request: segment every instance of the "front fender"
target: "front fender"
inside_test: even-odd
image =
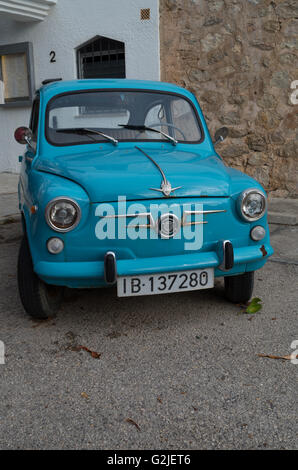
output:
[[[237,199],[238,195],[243,191],[247,189],[252,188],[258,189],[266,195],[266,191],[259,182],[252,177],[241,171],[231,167],[226,168],[228,175],[229,173],[231,180],[230,195],[233,199]]]
[[[50,228],[47,223],[45,217],[45,210],[47,205],[53,198],[66,196],[73,199],[77,202],[81,209],[81,219],[74,231],[80,231],[84,226],[88,218],[91,205],[87,194],[81,186],[68,179],[48,173],[33,170],[28,179],[28,195],[24,195],[23,203],[21,209],[24,219],[26,232],[34,266],[38,261],[65,261],[64,249],[59,255],[53,255],[49,253],[46,247],[46,242],[50,237],[59,236],[64,242],[68,233],[59,233]],[[28,201],[30,201],[31,206],[29,207]]]

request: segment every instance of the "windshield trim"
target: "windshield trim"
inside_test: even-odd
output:
[[[89,145],[107,143],[107,139],[98,140],[95,142],[81,141],[73,143],[56,143],[51,140],[48,132],[49,116],[49,109],[51,102],[60,97],[64,96],[84,93],[103,92],[139,92],[172,95],[185,99],[190,105],[195,115],[201,134],[201,139],[194,141],[182,141],[178,140],[178,143],[186,145],[201,144],[205,139],[205,133],[198,113],[196,107],[191,99],[184,95],[179,93],[167,91],[150,89],[128,88],[90,88],[90,89],[67,91],[67,92],[60,93],[52,97],[47,103],[45,117],[45,136],[48,143],[56,147],[65,147],[81,145]],[[164,143],[169,141],[162,139],[119,139],[119,143],[132,142],[132,143],[141,142],[149,142]]]

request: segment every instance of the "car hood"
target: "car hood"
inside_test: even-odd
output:
[[[53,158],[40,158],[35,169],[65,177],[81,185],[89,195],[91,202],[103,202],[116,201],[119,196],[124,196],[129,200],[164,198],[163,193],[150,188],[160,188],[163,180],[161,172],[156,165],[139,150],[135,147],[123,148],[117,147],[109,151],[101,149],[94,151],[68,155],[58,154]],[[214,154],[200,154],[199,152],[183,151],[176,148],[166,149],[147,148],[143,145],[138,146],[146,152],[163,171],[172,188],[181,187],[175,191],[170,196],[180,197],[217,196],[230,196],[230,176],[223,162]]]

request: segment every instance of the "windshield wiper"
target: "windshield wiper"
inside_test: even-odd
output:
[[[177,145],[178,141],[174,138],[172,137],[160,130],[149,127],[142,125],[132,125],[126,124],[128,125],[118,124],[121,127],[131,130],[148,131],[154,132],[158,133],[162,135],[172,142],[173,145]]]
[[[87,128],[68,128],[66,129],[56,129],[56,132],[63,133],[69,133],[85,135],[92,137],[88,135],[91,134],[96,134],[101,136],[112,142],[114,145],[118,145],[118,140],[111,136],[104,134],[103,132]],[[97,141],[94,139],[93,139],[93,140]]]

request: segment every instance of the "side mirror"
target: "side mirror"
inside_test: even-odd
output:
[[[32,133],[30,129],[26,127],[20,127],[16,129],[14,135],[16,141],[20,144],[28,144],[30,147],[31,145]]]
[[[227,127],[223,127],[219,129],[215,132],[214,141],[214,145],[216,145],[221,142],[225,140],[228,135],[229,132]]]

